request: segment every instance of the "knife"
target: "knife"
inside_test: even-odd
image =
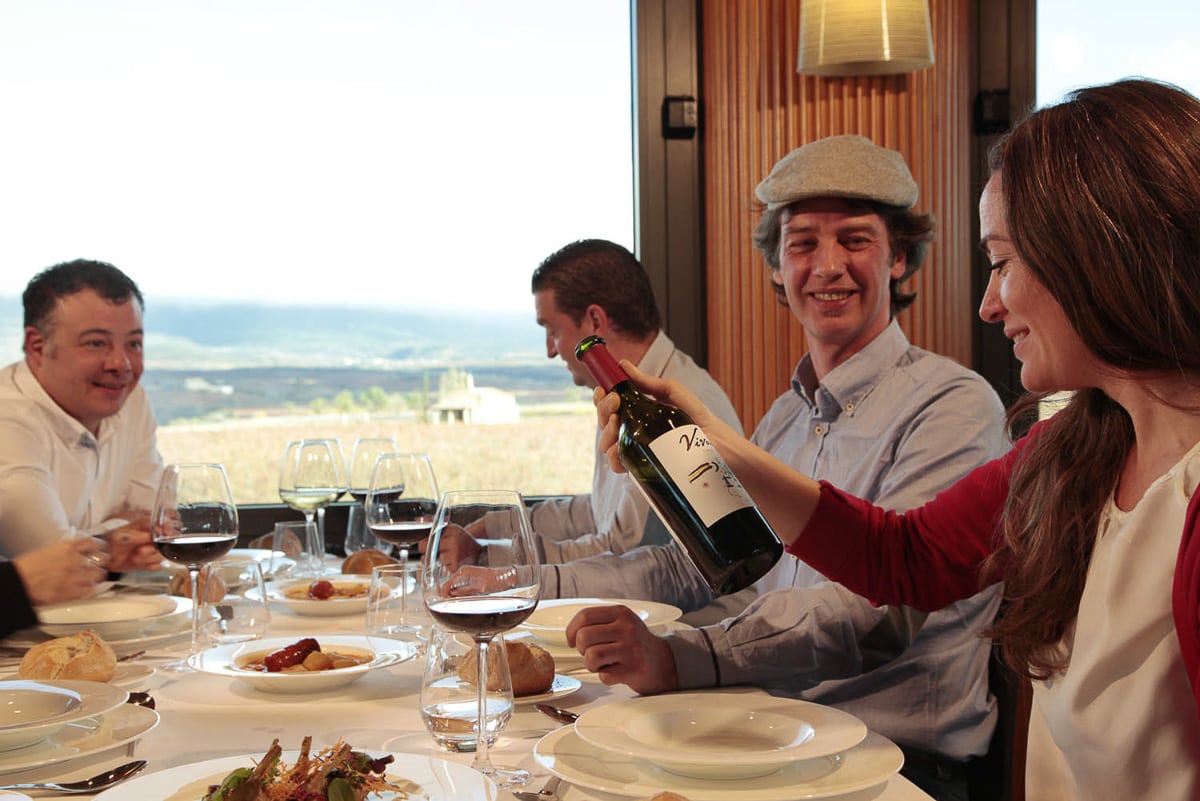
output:
[[[535,706],[539,711],[556,720],[563,723],[573,723],[578,719],[579,715],[568,710],[545,703],[537,703]]]

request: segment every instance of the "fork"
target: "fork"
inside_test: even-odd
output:
[[[559,797],[558,788],[563,780],[557,776],[552,776],[546,784],[541,790],[535,792],[531,791],[513,791],[513,795],[520,801],[558,801]]]

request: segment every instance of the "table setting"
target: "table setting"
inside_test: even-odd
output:
[[[175,535],[193,539],[164,548],[190,570],[192,599],[159,593],[157,579],[140,586],[132,578],[65,613],[54,609],[39,626],[0,642],[0,707],[19,708],[10,718],[0,713],[0,798],[95,798],[104,801],[196,801],[236,770],[241,782],[270,749],[286,765],[333,758],[348,748],[389,763],[380,770],[414,799],[502,801],[611,801],[648,798],[667,790],[692,801],[797,801],[801,799],[916,801],[930,798],[897,773],[904,761],[897,747],[846,712],[741,686],[640,697],[623,685],[607,686],[566,643],[564,628],[582,605],[623,604],[658,632],[681,626],[679,609],[668,605],[614,598],[539,599],[537,559],[519,493],[444,492],[432,518],[427,561],[372,576],[313,575],[262,581],[276,554],[244,553],[221,573],[225,581],[205,580],[231,551],[237,523],[219,494],[204,523],[186,509],[166,516]],[[47,628],[70,637],[74,625],[102,628],[114,636],[100,681],[24,677],[17,670],[28,650],[53,638]],[[463,591],[456,564],[438,544],[443,533],[483,517],[508,521],[503,535],[480,536],[489,580]],[[317,584],[343,582],[366,586],[365,595],[333,596]],[[298,599],[283,590],[307,584],[313,595]],[[235,627],[235,610],[244,601],[248,623]],[[366,797],[376,801],[405,796],[382,790]],[[248,563],[257,581],[242,581]],[[171,637],[157,629],[172,620]],[[58,788],[29,788],[50,781]]]

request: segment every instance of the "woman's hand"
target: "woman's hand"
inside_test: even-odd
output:
[[[719,417],[711,412],[685,385],[677,381],[655,377],[640,370],[628,360],[622,360],[621,365],[639,390],[659,401],[679,408],[686,413],[725,457],[725,449],[745,439]],[[593,394],[601,432],[598,445],[607,456],[611,467],[616,472],[625,472],[617,454],[617,442],[619,431],[619,419],[617,415],[621,398],[615,393],[607,393],[598,386]]]

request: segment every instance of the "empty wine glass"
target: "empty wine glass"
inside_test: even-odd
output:
[[[199,572],[202,565],[225,555],[235,545],[238,535],[238,514],[226,472],[220,463],[167,464],[160,480],[151,519],[151,530],[155,546],[166,559],[186,567],[189,574],[193,607],[190,657],[196,655],[200,647],[201,603]],[[167,670],[186,672],[194,669],[185,661],[163,666]]]
[[[452,491],[444,493],[434,518],[423,581],[425,603],[433,619],[444,628],[467,633],[475,640],[479,665],[488,665],[487,651],[494,636],[523,622],[537,606],[540,588],[540,570],[538,554],[521,494],[515,491],[495,490],[491,491]],[[491,764],[485,723],[488,719],[486,682],[478,682],[476,713],[476,749],[472,766],[504,787],[525,783],[529,777],[528,771],[497,767]],[[480,547],[465,551],[458,546],[465,527],[487,515],[487,533],[476,538]]]
[[[365,518],[368,529],[378,540],[393,545],[401,562],[408,561],[408,548],[428,538],[438,504],[439,492],[430,458],[424,453],[388,453],[378,456],[373,471],[365,507]]]
[[[306,562],[298,566],[297,574],[310,576],[319,575],[324,572],[324,536],[315,521],[315,511],[326,508],[345,492],[348,484],[340,447],[334,439],[305,439],[288,443],[281,461],[279,484],[279,494],[284,503],[291,508],[304,514],[306,523]]]
[[[376,461],[381,454],[398,452],[399,447],[395,439],[386,437],[356,438],[348,468],[349,476],[349,494],[361,505],[350,508],[349,512],[344,549],[347,553],[368,548],[377,548],[379,544],[366,527],[365,514],[365,506]]]

